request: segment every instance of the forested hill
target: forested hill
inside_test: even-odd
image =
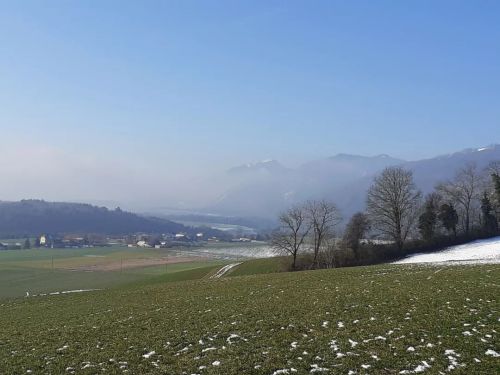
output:
[[[139,232],[156,233],[190,232],[194,230],[178,223],[163,219],[141,216],[118,209],[112,210],[87,204],[54,202],[49,202],[38,200],[23,200],[18,202],[0,202],[0,237],[13,236],[36,235],[43,233],[90,233],[116,235]]]

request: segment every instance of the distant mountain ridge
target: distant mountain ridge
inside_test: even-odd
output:
[[[346,217],[358,210],[363,210],[367,190],[376,174],[388,166],[401,166],[413,171],[415,180],[420,189],[425,193],[433,189],[436,183],[451,178],[459,168],[470,162],[476,163],[479,168],[484,168],[489,162],[500,159],[500,145],[492,145],[487,147],[471,148],[453,153],[416,161],[407,161],[384,154],[369,157],[360,155],[340,154],[334,156],[305,163],[297,168],[286,168],[277,161],[268,161],[232,168],[225,174],[233,179],[227,182],[228,189],[216,201],[206,207],[207,212],[228,215],[262,217],[271,218],[290,205],[309,199],[326,198],[336,203]]]
[[[111,210],[101,207],[78,203],[48,202],[40,200],[24,200],[17,202],[0,202],[0,236],[30,236],[45,233],[90,233],[112,235],[120,235],[137,232],[158,233],[191,232],[196,229],[168,220],[151,217],[145,217],[119,209]]]
[[[227,174],[232,175],[239,175],[248,173],[261,172],[266,172],[271,174],[274,173],[285,173],[290,170],[285,167],[280,163],[275,160],[269,159],[258,162],[254,163],[250,163],[232,168],[227,171]]]
[[[212,184],[218,187],[217,192],[221,191],[218,197],[210,202],[198,206],[197,214],[214,214],[220,216],[219,220],[230,217],[233,222],[235,217],[241,218],[264,219],[263,223],[275,222],[278,213],[292,205],[310,199],[327,199],[336,203],[345,218],[365,207],[366,192],[376,175],[387,166],[401,166],[413,171],[416,184],[425,193],[431,191],[438,182],[452,178],[458,169],[469,162],[474,162],[480,168],[486,167],[489,162],[500,159],[500,145],[492,145],[487,147],[471,148],[453,153],[416,161],[406,161],[383,154],[374,156],[365,156],[346,154],[340,154],[330,157],[311,161],[294,168],[289,168],[274,160],[265,160],[232,168],[221,174],[213,177]],[[44,232],[54,232],[125,234],[133,232],[154,232],[159,233],[188,232],[197,230],[163,218],[138,215],[120,210],[110,210],[101,207],[75,203],[56,203],[32,200],[17,202],[0,202],[0,236],[13,235],[38,234]],[[203,182],[193,186],[197,189],[203,188]],[[161,213],[161,209],[148,211]]]

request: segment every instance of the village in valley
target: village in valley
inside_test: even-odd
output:
[[[81,235],[57,235],[43,234],[33,239],[27,238],[21,242],[20,240],[0,241],[0,250],[20,250],[33,248],[40,249],[46,248],[57,249],[73,249],[98,247],[121,246],[144,248],[168,248],[198,246],[222,242],[229,243],[250,243],[257,240],[258,236],[249,234],[247,237],[237,237],[225,235],[221,238],[214,236],[207,237],[203,232],[198,232],[193,235],[186,233],[158,234],[141,233],[130,235],[112,237],[93,234],[83,236]]]

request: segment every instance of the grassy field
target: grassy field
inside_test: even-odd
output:
[[[201,257],[183,256],[180,250],[152,249],[142,249],[122,247],[105,247],[103,248],[71,249],[40,249],[0,251],[0,298],[24,296],[28,291],[31,295],[36,294],[78,289],[103,289],[140,281],[166,274],[175,274],[179,272],[195,269],[216,268],[226,261],[205,258]]]
[[[227,273],[227,276],[243,276],[261,274],[284,272],[290,268],[290,259],[287,257],[273,257],[271,258],[267,258],[247,260]]]
[[[496,374],[499,368],[499,353],[500,307],[498,301],[500,282],[500,265],[437,267],[392,265],[289,273],[270,274],[166,283],[169,275],[121,288],[85,293],[7,300],[0,303],[2,326],[0,333],[0,373],[65,373],[92,374],[104,371],[108,373],[209,374],[296,374],[309,373],[359,374],[409,374],[422,372],[432,374]],[[178,272],[186,278],[199,277],[196,270]]]

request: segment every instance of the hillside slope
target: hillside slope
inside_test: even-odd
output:
[[[379,266],[189,281],[178,283],[139,285],[113,290],[2,301],[0,308],[3,326],[0,332],[0,373],[105,373],[191,374],[299,374],[312,373],[353,374],[409,374],[425,371],[429,373],[493,374],[498,369],[499,333],[497,281],[500,277],[500,265],[441,267],[389,266]]]
[[[500,263],[500,237],[492,237],[494,238],[483,239],[460,245],[452,246],[436,252],[419,254],[414,254],[396,262],[397,264],[420,263],[433,263],[442,264],[450,262],[451,263]]]
[[[136,232],[144,232],[167,233],[190,230],[189,228],[177,223],[168,220],[149,217],[144,217],[118,209],[109,211],[107,208],[75,203],[49,202],[37,200],[25,200],[18,202],[0,202],[0,237],[30,235],[37,235],[41,233],[82,233],[113,234],[124,234]]]

